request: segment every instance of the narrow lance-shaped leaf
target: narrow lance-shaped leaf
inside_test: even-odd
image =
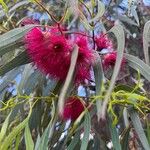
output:
[[[146,132],[148,141],[150,144],[150,125],[148,121],[147,119],[147,121]]]
[[[10,51],[16,49],[14,48],[21,46],[19,45],[23,45],[20,43],[25,34],[34,27],[38,25],[26,25],[28,26],[12,29],[14,30],[11,30],[8,32],[2,35],[0,35],[0,56],[1,56]]]
[[[122,135],[120,143],[121,143],[122,149],[123,150],[127,150],[129,147],[128,142],[130,135],[130,127],[128,126],[124,131],[123,135]]]
[[[8,6],[8,14],[11,14],[15,12],[17,8],[18,10],[20,6],[21,8],[24,4],[25,5],[29,4],[29,1],[27,0],[23,0],[25,1],[18,2],[13,6],[9,5],[11,6]],[[0,10],[0,19],[2,19],[5,15],[6,17],[6,13],[2,10]]]
[[[101,95],[102,88],[103,78],[103,70],[102,66],[101,59],[98,53],[96,51],[95,56],[95,61],[93,65],[94,74],[95,78],[96,94],[97,96]],[[97,99],[96,103],[97,111],[98,120],[100,119],[100,115],[102,104],[102,103],[101,99]]]
[[[28,80],[28,79],[34,71],[33,70],[32,65],[31,64],[27,64],[26,66],[25,64],[25,67],[22,73],[21,81],[20,82],[18,86],[18,92],[21,94],[23,94],[23,92],[25,85]],[[32,82],[32,84],[33,84],[33,83]]]
[[[75,149],[75,147],[78,143],[80,140],[80,132],[77,132],[74,136],[71,142],[67,148],[67,150],[71,150]]]
[[[24,0],[24,1],[17,2],[13,7],[10,7],[8,12],[10,13],[8,14],[11,14],[15,11],[17,11],[15,10],[20,8],[18,7],[26,6],[30,3],[29,2],[28,0]]]
[[[31,133],[29,127],[29,125],[28,122],[25,128],[25,138],[26,150],[33,150],[34,148],[34,143],[32,139]]]
[[[38,136],[36,140],[35,147],[35,149],[33,150],[38,150],[40,143],[41,139],[39,133]]]
[[[89,112],[86,112],[85,116],[84,125],[84,135],[82,141],[80,150],[86,150],[88,145],[90,133],[91,127],[91,120]]]
[[[143,45],[144,53],[146,64],[150,65],[148,64],[150,63],[149,60],[150,62],[149,57],[149,48],[150,44],[149,46],[150,40],[150,21],[149,21],[145,24],[143,34]]]
[[[43,134],[40,140],[40,144],[37,145],[39,145],[38,150],[48,150],[48,143],[51,137],[54,130],[54,128],[57,117],[55,106],[54,101],[53,102],[53,106],[52,110],[51,114],[52,112],[51,116],[52,116],[51,120],[48,125]]]
[[[140,25],[139,18],[136,10],[136,6],[132,6],[131,8],[131,12],[134,17],[136,21],[138,26]]]
[[[105,11],[105,5],[100,1],[98,1],[98,11],[96,16],[90,20],[89,19],[89,23],[97,21],[99,18],[100,20],[100,16],[101,17],[104,15]]]
[[[30,61],[28,57],[26,52],[24,52],[26,51],[22,52],[17,56],[9,62],[4,65],[5,66],[0,67],[0,76],[2,76],[6,73],[15,68],[22,65],[29,63]]]
[[[124,108],[123,111],[123,116],[124,122],[126,129],[129,125],[129,121],[128,117],[127,108]]]
[[[8,11],[8,7],[7,6],[3,0],[0,0],[0,3],[5,11],[7,12]]]
[[[20,141],[21,143],[21,138],[22,134],[18,134],[15,140],[15,148],[13,149],[18,150],[19,149]]]
[[[146,137],[144,130],[140,121],[140,119],[137,112],[132,108],[128,108],[128,111],[130,115],[131,119],[132,122],[136,132],[138,135],[142,145],[143,145],[144,149],[146,150],[150,150],[150,146]]]
[[[113,146],[114,149],[117,150],[121,150],[121,147],[119,139],[119,135],[117,131],[116,126],[113,126],[113,124],[111,119],[109,116],[109,124],[108,122],[109,128],[111,135]]]
[[[126,16],[120,14],[120,16],[118,13],[118,16],[113,16],[116,17],[115,19],[117,19],[118,18],[120,21],[125,22],[131,25],[138,26],[137,24],[133,19],[129,18]]]
[[[61,114],[62,114],[64,106],[65,99],[67,94],[68,90],[69,87],[72,82],[74,72],[76,65],[76,63],[78,55],[78,47],[76,44],[72,53],[71,59],[71,63],[69,69],[64,85],[62,88],[62,90],[61,90],[58,102],[58,113]]]
[[[125,57],[128,63],[128,65],[136,70],[138,69],[141,75],[143,75],[149,82],[150,80],[150,67],[146,64],[140,59],[136,57],[129,54],[124,54]]]
[[[105,96],[103,105],[101,111],[101,118],[104,119],[105,119],[107,105],[109,101],[111,93],[115,85],[115,82],[119,73],[120,68],[122,61],[124,52],[125,42],[125,37],[123,27],[121,25],[117,25],[113,27],[109,32],[113,32],[115,35],[117,39],[117,56],[115,65],[112,77],[110,83],[110,85]]]
[[[9,122],[9,118],[11,114],[11,111],[5,120],[2,126],[0,134],[0,144],[4,138],[4,137],[6,133]]]
[[[83,24],[86,29],[88,30],[92,30],[93,28],[89,23],[86,16],[83,14],[82,10],[80,10],[78,6],[79,4],[78,5],[78,0],[67,0],[68,4],[68,5],[70,8],[71,13],[76,17],[74,18],[78,18],[78,17],[82,20],[80,20]]]
[[[21,122],[17,127],[13,128],[13,129],[9,134],[4,140],[3,143],[0,143],[0,149],[5,150],[7,150],[9,147],[9,145],[10,147],[13,141],[16,137],[25,127],[29,120],[32,110],[31,106],[30,105],[30,110],[28,115],[26,119]]]
[[[24,67],[20,67],[18,68],[13,70],[8,73],[4,76],[2,77],[4,78],[1,78],[3,82],[0,84],[0,96],[2,92],[3,94],[3,92],[8,86],[17,76],[18,75],[20,74],[23,68]]]
[[[77,16],[79,15],[78,4],[78,0],[67,0],[68,6],[68,7],[72,8],[70,10],[72,14],[75,14],[73,15]]]

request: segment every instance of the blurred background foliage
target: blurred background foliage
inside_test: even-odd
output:
[[[150,17],[150,6],[146,1],[140,0],[74,0],[34,0],[30,1],[26,0],[9,0],[1,1],[0,14],[0,77],[0,126],[1,130],[0,135],[0,150],[15,149],[39,150],[54,149],[67,149],[71,150],[75,149],[79,149],[83,150],[88,149],[103,150],[108,149],[125,150],[144,149],[149,150],[150,136],[150,118],[149,114],[150,110],[150,83],[149,85],[150,77],[149,57],[150,27],[149,23]],[[68,27],[68,30],[77,31],[83,31],[91,35],[106,31],[114,33],[109,35],[116,44],[113,45],[118,51],[119,55],[123,58],[123,51],[128,64],[122,73],[117,67],[111,70],[101,70],[99,57],[93,68],[94,72],[93,79],[95,83],[89,83],[81,86],[74,91],[80,98],[89,103],[90,109],[86,109],[80,117],[75,122],[67,121],[63,121],[58,114],[58,101],[60,92],[64,84],[52,79],[44,75],[32,64],[25,51],[23,40],[24,35],[36,25],[26,25],[22,24],[22,20],[29,18],[44,26],[50,25],[54,25],[53,19],[48,15],[47,10],[58,20],[65,16],[62,24]],[[116,65],[120,66],[122,58],[118,57]],[[105,118],[101,118],[100,114],[106,112]],[[91,11],[93,15],[91,18],[87,11]],[[108,109],[101,103],[108,104]],[[76,1],[78,5],[74,5]],[[101,58],[104,56],[101,53]],[[143,42],[145,46],[143,49]]]

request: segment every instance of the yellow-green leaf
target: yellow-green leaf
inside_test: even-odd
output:
[[[16,137],[19,133],[20,135],[20,133],[25,127],[29,120],[32,110],[31,106],[30,109],[28,116],[27,117],[27,118],[16,127],[11,131],[13,132],[10,132],[8,136],[4,139],[3,143],[0,143],[0,149],[3,150],[7,150],[9,147],[9,145],[10,147],[13,141]]]
[[[0,134],[0,143],[1,143],[6,133],[9,122],[9,118],[11,114],[11,111],[5,120],[2,126]]]
[[[34,148],[34,143],[32,139],[31,133],[29,127],[29,125],[28,122],[25,128],[25,138],[26,150],[33,150]]]
[[[2,0],[0,0],[0,3],[5,11],[6,12],[8,12],[8,8],[4,1]]]

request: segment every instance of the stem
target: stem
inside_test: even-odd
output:
[[[94,45],[93,46],[94,51],[96,46],[95,41],[95,37],[94,26],[95,28],[94,22],[91,23],[93,27],[92,35],[93,43]],[[93,8],[92,11],[92,18],[94,18],[94,14],[95,16],[94,11],[94,7],[91,8]],[[96,11],[97,11],[97,10],[96,9]]]
[[[93,46],[94,51],[96,46],[95,41],[95,33],[93,29],[92,33],[92,37],[94,45]]]
[[[44,4],[42,4],[37,0],[34,1],[41,7],[41,8],[47,12],[47,13],[51,18],[54,22],[58,24],[58,22],[55,18],[43,5]]]
[[[91,18],[92,16],[92,12],[91,14],[90,10],[85,3],[80,0],[79,0],[81,4],[85,7],[90,15]]]
[[[60,25],[63,21],[67,13],[68,6],[65,10],[64,14],[60,20],[59,19],[59,23]]]
[[[60,23],[58,23],[58,30],[60,31],[61,35],[63,35],[62,28],[61,30]]]
[[[77,34],[88,37],[89,38],[93,39],[93,37],[85,34],[83,33],[71,31],[63,32],[66,34]]]

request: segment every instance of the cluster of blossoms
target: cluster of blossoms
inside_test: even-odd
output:
[[[67,75],[70,66],[71,58],[71,54],[73,50],[74,44],[78,44],[79,50],[76,67],[76,72],[75,81],[76,83],[80,83],[84,81],[85,79],[89,79],[90,77],[90,70],[92,63],[93,57],[93,53],[91,49],[89,47],[87,39],[85,36],[76,36],[74,40],[70,39],[61,33],[59,29],[55,27],[46,29],[47,30],[43,31],[41,30],[43,29],[35,27],[37,28],[33,28],[25,37],[25,40],[27,51],[29,55],[35,64],[40,70],[46,74],[50,75],[52,78],[59,79],[63,81],[64,81]]]
[[[108,53],[103,56],[103,65],[104,69],[111,68],[109,67],[114,67],[115,63],[116,63],[117,51],[114,51],[113,44],[111,40],[108,40],[110,39],[106,36],[108,35],[102,34],[101,35],[95,38],[95,40],[97,47],[97,51],[101,52],[103,49],[107,49]],[[123,57],[122,64],[121,63],[122,67],[125,63],[126,62],[124,58]]]
[[[75,84],[78,85],[82,83],[86,80],[87,80],[91,79],[91,75],[90,72],[93,60],[94,60],[94,52],[91,48],[89,44],[90,43],[88,37],[82,34],[74,34],[73,39],[72,36],[65,35],[64,32],[66,29],[60,26],[54,26],[52,27],[48,27],[44,29],[40,27],[36,27],[31,30],[26,34],[25,39],[25,43],[27,51],[31,59],[34,63],[43,73],[47,74],[52,78],[64,81],[67,75],[70,66],[71,60],[71,55],[75,44],[77,45],[79,49],[75,72]],[[97,46],[97,51],[101,51],[104,49],[109,49],[110,52],[104,56],[103,63],[106,67],[114,65],[116,60],[116,52],[113,51],[113,45],[106,35],[102,34],[101,35],[94,38],[95,42]],[[81,114],[85,107],[78,97],[69,97],[66,101],[63,114],[60,116],[65,120],[69,119],[74,120],[76,120],[80,114]],[[25,25],[31,22],[29,19],[28,21],[21,23]]]

